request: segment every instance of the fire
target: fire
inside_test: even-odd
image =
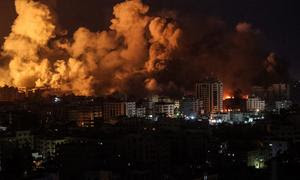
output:
[[[229,93],[225,91],[223,98],[223,100],[229,99],[233,99],[234,97]]]
[[[226,95],[225,95],[223,99],[224,100],[231,99],[235,99],[235,97],[234,96]],[[248,99],[249,97],[249,95],[244,95],[243,94],[242,99]]]
[[[225,96],[224,96],[223,100],[229,99],[233,99],[235,97],[227,95]]]
[[[243,99],[249,99],[249,95],[243,95]]]
[[[46,5],[34,0],[15,0],[17,16],[11,29],[11,33],[6,38],[3,48],[3,54],[10,58],[7,65],[3,66],[0,71],[4,76],[0,77],[0,86],[7,85],[16,87],[35,88],[49,87],[73,93],[77,95],[93,95],[97,92],[103,94],[111,93],[111,90],[120,91],[126,89],[126,83],[133,79],[139,81],[138,85],[145,89],[152,91],[159,89],[159,84],[154,77],[154,73],[162,71],[170,60],[173,52],[179,47],[179,40],[182,33],[181,29],[177,27],[175,23],[167,21],[165,18],[148,16],[149,6],[143,4],[141,0],[127,0],[115,5],[113,12],[114,17],[111,21],[110,29],[98,32],[92,32],[86,28],[80,27],[74,34],[72,39],[64,39],[57,34],[56,24],[53,12]],[[62,58],[54,59],[49,57],[56,57],[57,52],[63,53]],[[51,41],[55,46],[48,47]]]

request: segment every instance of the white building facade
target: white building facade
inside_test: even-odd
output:
[[[265,101],[258,97],[249,97],[247,100],[246,104],[247,110],[248,111],[252,112],[257,111],[265,111],[265,105],[266,107]]]

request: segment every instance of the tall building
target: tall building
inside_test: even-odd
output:
[[[289,100],[290,98],[290,85],[288,84],[273,84],[268,88],[268,92],[270,100],[274,101],[283,100]]]
[[[217,80],[213,79],[206,79],[196,84],[196,98],[202,101],[203,105],[204,113],[207,114],[214,112],[219,112],[223,111],[223,83]]]

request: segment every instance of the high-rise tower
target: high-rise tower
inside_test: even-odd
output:
[[[207,114],[214,112],[219,112],[223,111],[223,84],[221,81],[214,79],[205,79],[196,84],[196,98],[203,102],[203,105],[204,113]]]

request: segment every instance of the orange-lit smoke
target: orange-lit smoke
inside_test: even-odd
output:
[[[116,91],[120,91],[124,90],[126,82],[134,76],[138,75],[142,77],[143,87],[151,91],[155,91],[159,89],[159,85],[153,75],[155,73],[163,70],[173,53],[178,47],[179,40],[181,36],[181,30],[173,23],[161,17],[151,17],[146,15],[150,8],[139,0],[129,0],[116,5],[113,12],[114,17],[111,21],[111,25],[109,30],[100,32],[91,32],[88,28],[80,27],[74,34],[72,40],[59,41],[60,37],[56,33],[56,24],[54,20],[54,16],[47,6],[39,2],[31,0],[15,0],[17,15],[18,15],[12,27],[11,32],[5,41],[3,48],[3,55],[10,57],[9,63],[0,69],[0,72],[5,75],[0,78],[0,86],[5,84],[17,87],[24,88],[47,87],[60,89],[66,92],[72,92],[77,95],[94,95],[95,93],[108,94]],[[54,60],[49,58],[42,53],[45,52],[56,52],[57,50],[66,52],[68,58],[64,57]],[[50,49],[49,43],[54,42],[54,38],[58,49]]]
[[[15,0],[16,11],[18,15],[11,29],[11,33],[6,39],[3,48],[5,54],[9,55],[12,58],[4,71],[6,75],[1,77],[1,82],[18,87],[35,87],[44,85],[49,76],[48,74],[49,63],[47,59],[40,59],[38,53],[40,48],[45,47],[49,41],[54,35],[55,26],[49,9],[44,5],[33,1],[25,0]]]
[[[231,99],[235,99],[236,97],[235,98],[234,93],[232,93],[225,91],[224,93],[223,100]],[[249,97],[250,96],[246,94],[242,94],[241,96],[240,94],[240,98],[244,99],[248,99]]]

